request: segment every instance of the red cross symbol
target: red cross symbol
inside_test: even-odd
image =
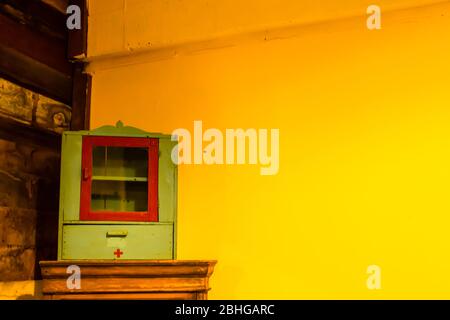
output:
[[[116,254],[117,258],[121,258],[119,257],[124,253],[119,249],[117,249],[114,253],[115,256]]]

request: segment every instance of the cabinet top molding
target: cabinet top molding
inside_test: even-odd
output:
[[[64,134],[67,135],[82,135],[105,136],[126,136],[137,137],[160,138],[170,138],[171,136],[170,134],[156,133],[148,132],[132,126],[125,126],[122,121],[119,120],[115,125],[106,125],[89,131],[85,130],[75,131],[65,131]]]

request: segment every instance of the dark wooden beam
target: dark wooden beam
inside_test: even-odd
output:
[[[72,71],[72,66],[66,59],[66,44],[64,40],[60,40],[48,37],[41,33],[34,30],[26,25],[17,22],[8,17],[3,14],[0,14],[0,45],[10,48],[65,74],[71,75]]]
[[[87,45],[88,23],[88,17],[87,0],[70,0],[69,5],[76,5],[80,7],[81,11],[81,15],[82,25],[80,30],[69,30],[68,33],[69,40],[68,43],[68,56],[69,60],[84,60],[87,56]]]
[[[88,130],[90,127],[90,104],[92,80],[91,75],[84,73],[86,63],[83,62],[87,55],[87,43],[88,19],[87,0],[70,0],[68,5],[76,5],[80,7],[82,16],[81,30],[69,30],[68,45],[68,59],[75,63],[73,78],[72,112],[71,125],[71,130]]]
[[[71,130],[88,130],[90,127],[90,108],[91,90],[92,80],[91,75],[84,73],[83,74],[84,66],[82,63],[78,63],[75,68],[73,79],[73,96],[71,105],[72,107]]]
[[[23,24],[25,24],[37,31],[47,34],[52,37],[58,38],[64,41],[67,39],[67,29],[65,28],[66,20],[66,15],[53,7],[39,0],[1,0],[0,5],[0,11]]]
[[[45,35],[0,13],[0,74],[7,79],[17,83],[38,93],[41,93],[66,104],[70,105],[72,98],[72,73],[73,67],[70,62],[66,60],[66,42]]]
[[[64,14],[66,13],[66,10],[69,4],[69,0],[40,0],[44,3],[54,8]]]
[[[72,76],[58,71],[10,48],[5,47],[0,44],[0,76],[10,81],[20,85],[35,92],[40,93],[53,99],[61,102],[67,105],[71,105],[72,97]]]

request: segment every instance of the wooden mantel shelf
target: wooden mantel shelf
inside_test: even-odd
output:
[[[207,294],[210,289],[209,284],[209,278],[213,272],[216,261],[149,260],[64,260],[60,261],[40,261],[43,280],[42,285],[43,294],[45,299],[182,299],[203,300],[207,299]],[[67,280],[71,273],[67,273],[67,268],[72,265],[80,266],[81,276],[81,289],[68,289]]]

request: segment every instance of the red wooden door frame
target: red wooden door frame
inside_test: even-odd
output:
[[[110,137],[98,136],[83,136],[82,153],[81,190],[80,209],[80,220],[89,221],[125,221],[154,222],[158,221],[158,163],[159,141],[157,138]],[[148,148],[148,184],[147,188],[148,192],[147,207],[147,212],[124,212],[102,211],[91,211],[91,204],[92,174],[92,151],[94,146],[117,147],[131,147]]]

